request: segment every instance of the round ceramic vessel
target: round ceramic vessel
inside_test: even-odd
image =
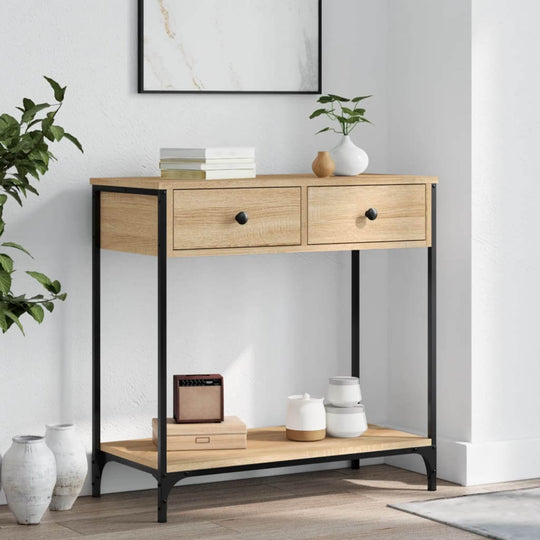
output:
[[[323,398],[313,398],[307,393],[302,395],[293,395],[288,397],[288,402],[286,426],[286,435],[288,439],[302,442],[314,441],[324,439],[326,434],[326,417]]]
[[[367,430],[367,421],[365,412],[365,408],[363,404],[358,404],[353,407],[338,407],[329,404],[325,405],[326,411],[327,435],[331,437],[346,438],[358,437]]]
[[[317,177],[327,177],[331,176],[334,172],[335,168],[335,164],[333,160],[328,151],[319,151],[317,156],[312,164],[312,169],[314,173]]]
[[[327,394],[327,402],[338,407],[352,407],[362,400],[359,378],[350,376],[337,376],[329,378],[329,384]]]
[[[50,510],[62,511],[71,509],[81,490],[87,474],[88,466],[87,458],[85,449],[77,434],[75,424],[56,424],[46,426],[46,444],[52,451],[56,459],[57,471],[57,476],[50,507]]]
[[[335,163],[335,169],[334,174],[337,176],[354,176],[362,173],[368,168],[369,160],[367,153],[352,142],[349,135],[344,135],[338,145],[331,150],[331,155]]]
[[[56,464],[54,455],[45,443],[45,438],[41,436],[27,435],[13,437],[12,445],[5,455],[2,466],[3,487],[5,492],[9,508],[15,516],[19,524],[29,525],[38,524],[50,503],[53,490],[56,480]]]

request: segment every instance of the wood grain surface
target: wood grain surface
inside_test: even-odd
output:
[[[392,186],[360,186],[314,187],[308,188],[308,244],[326,244],[368,242],[413,241],[426,240],[426,212],[425,187],[421,185],[396,185]],[[364,214],[371,208],[377,210],[378,216],[373,220],[369,220]]]
[[[334,438],[328,437],[322,440],[308,443],[290,441],[286,439],[284,426],[252,429],[248,430],[248,444],[246,450],[192,451],[168,452],[168,471],[170,472],[217,468],[241,465],[340,455],[424,446],[431,446],[431,439],[374,425],[370,425],[369,429],[361,436],[356,438]],[[107,442],[101,444],[101,449],[109,453],[153,468],[157,468],[157,452],[151,438],[125,441]]]

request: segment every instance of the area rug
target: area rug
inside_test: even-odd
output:
[[[389,505],[390,507],[481,535],[488,538],[506,540],[540,540],[540,488],[525,489],[459,496],[459,497],[413,502]]]

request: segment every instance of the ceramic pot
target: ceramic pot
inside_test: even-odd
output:
[[[2,481],[9,508],[15,516],[19,524],[27,525],[39,523],[45,511],[49,505],[56,480],[56,465],[54,455],[45,443],[45,438],[41,436],[25,435],[13,437],[12,445],[5,455],[2,466]]]
[[[366,170],[369,163],[369,159],[367,153],[352,142],[349,135],[344,135],[338,145],[331,150],[331,155],[336,165],[334,174],[337,176],[354,176],[360,174]]]
[[[46,444],[53,452],[56,460],[57,474],[50,509],[61,511],[71,509],[81,490],[87,474],[88,466],[86,451],[76,432],[75,424],[46,425]]]
[[[346,376],[337,376],[329,379],[329,383],[327,395],[327,401],[332,405],[340,407],[352,407],[362,400],[361,391],[358,377]]]
[[[324,439],[326,434],[326,416],[324,407],[323,398],[312,398],[309,394],[305,393],[306,394],[289,396],[288,401],[286,428],[286,435],[289,440],[306,442]]]
[[[331,176],[334,172],[335,168],[335,164],[333,159],[328,151],[319,151],[317,156],[312,164],[312,169],[317,177],[327,177]]]
[[[348,438],[357,437],[364,433],[368,428],[364,405],[358,403],[353,407],[338,407],[327,404],[325,405],[326,411],[327,435],[331,437]]]

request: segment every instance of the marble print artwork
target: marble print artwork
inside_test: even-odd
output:
[[[319,86],[318,75],[318,0],[144,0],[143,21],[144,90],[176,91],[253,91],[316,92]]]

